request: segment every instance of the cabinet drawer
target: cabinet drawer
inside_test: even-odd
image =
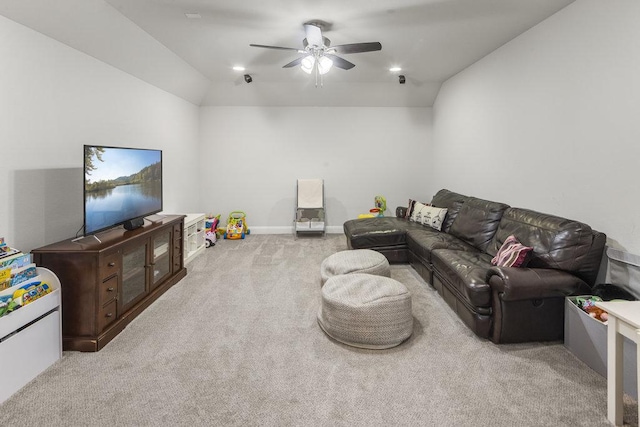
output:
[[[116,311],[117,307],[116,301],[115,299],[109,303],[105,306],[100,308],[98,312],[98,333],[115,321],[117,317]]]
[[[183,234],[183,226],[182,224],[178,224],[173,226],[173,232],[176,239],[178,239],[182,238]]]
[[[118,276],[116,275],[107,280],[100,284],[99,291],[99,307],[102,307],[116,297],[118,288]]]
[[[115,253],[108,254],[102,257],[100,263],[99,279],[101,283],[106,279],[115,274],[120,270],[121,256],[119,252],[113,252]]]

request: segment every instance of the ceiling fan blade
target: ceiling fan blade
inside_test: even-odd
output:
[[[306,34],[306,38],[309,46],[323,47],[324,43],[322,33],[322,32],[319,26],[308,24],[304,24]]]
[[[283,68],[289,68],[294,67],[300,65],[302,61],[305,57],[304,56],[299,58],[298,58],[283,66]]]
[[[346,70],[352,69],[356,65],[342,58],[332,54],[326,54],[323,56],[329,57],[333,62],[333,66]]]
[[[294,48],[285,47],[275,46],[264,45],[254,44],[250,44],[251,47],[255,47],[272,49],[285,50],[290,50],[297,51],[302,53],[305,51],[300,51],[300,49]]]
[[[360,43],[346,44],[334,46],[331,49],[335,50],[336,53],[343,54],[359,53],[363,52],[378,51],[382,49],[381,43],[377,42],[369,42],[365,43]]]

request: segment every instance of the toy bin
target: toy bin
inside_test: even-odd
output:
[[[607,324],[592,317],[577,306],[576,302],[577,296],[565,298],[564,346],[572,353],[596,372],[606,378],[607,374]],[[636,344],[624,336],[623,351],[623,388],[625,393],[637,400],[638,393],[637,388],[637,373]]]

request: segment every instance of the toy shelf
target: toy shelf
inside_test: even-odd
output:
[[[44,281],[51,287],[52,292],[15,311],[0,318],[0,360],[12,363],[20,362],[20,369],[5,369],[0,390],[0,403],[3,402],[46,369],[62,357],[62,337],[61,296],[60,281],[54,273],[45,268],[37,267],[38,277],[19,285],[22,286],[31,282]],[[10,294],[16,289],[10,288],[0,292],[0,296]]]
[[[184,222],[184,264],[188,263],[205,249],[205,214],[196,213],[198,214],[186,214]]]

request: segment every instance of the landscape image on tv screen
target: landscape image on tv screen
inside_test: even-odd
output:
[[[84,217],[85,235],[106,229],[133,219],[153,214],[162,210],[162,150],[155,150],[84,145]]]

